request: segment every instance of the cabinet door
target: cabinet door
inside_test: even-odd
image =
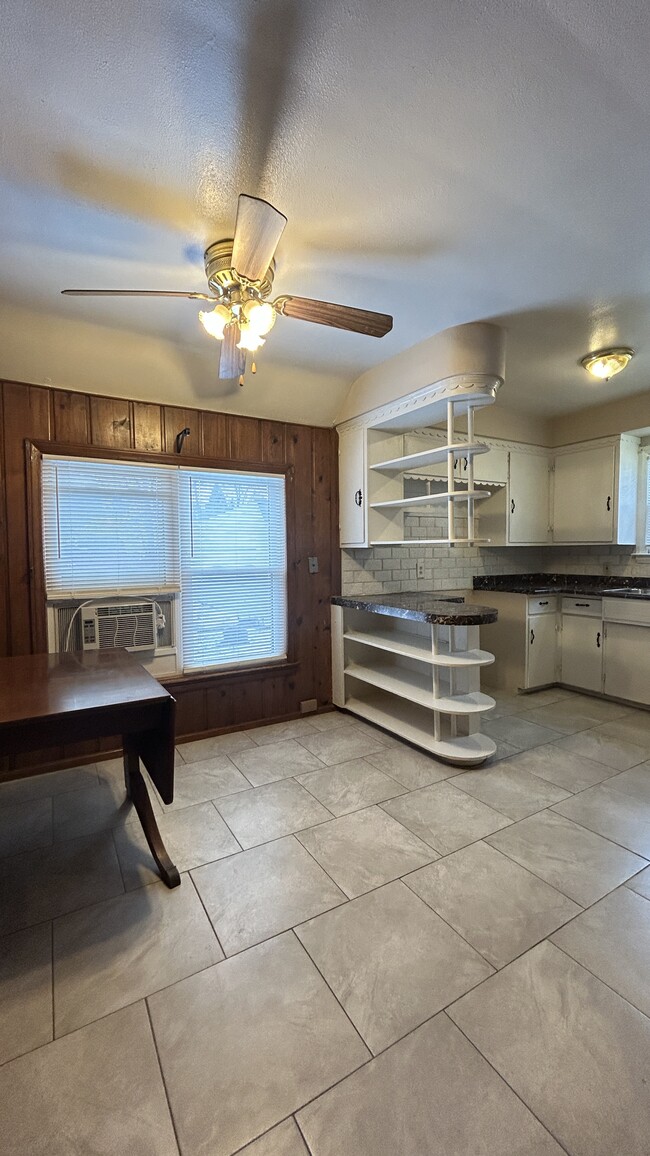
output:
[[[604,647],[604,690],[606,694],[634,702],[650,705],[650,627],[631,624],[607,623]]]
[[[367,545],[366,461],[365,446],[366,431],[362,426],[350,429],[339,431],[339,511],[340,543],[342,547]]]
[[[511,451],[509,464],[508,515],[508,542],[514,544],[545,543],[549,538],[549,459],[541,455],[523,452]]]
[[[557,678],[557,665],[556,661],[557,649],[557,616],[553,614],[542,614],[528,617],[527,622],[528,631],[527,646],[526,677],[526,689],[550,684],[555,682]]]
[[[615,473],[616,449],[613,445],[588,448],[557,454],[555,458],[553,514],[553,541],[577,543],[586,542],[612,542],[614,538]]]
[[[562,619],[561,646],[561,682],[569,685],[597,692],[602,691],[602,623],[600,618],[577,615],[563,614]]]

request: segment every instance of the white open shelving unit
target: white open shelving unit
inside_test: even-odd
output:
[[[495,742],[480,732],[480,716],[495,706],[495,700],[480,690],[480,668],[494,661],[493,655],[479,648],[479,625],[446,625],[392,616],[388,609],[365,610],[349,606],[332,605],[333,699],[335,704],[379,725],[445,761],[465,765],[478,765],[495,752]]]

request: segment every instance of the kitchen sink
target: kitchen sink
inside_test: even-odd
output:
[[[647,595],[650,597],[650,589],[646,588],[620,587],[622,588],[609,588],[602,591],[604,595],[626,594]]]

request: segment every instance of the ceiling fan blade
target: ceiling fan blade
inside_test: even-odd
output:
[[[240,327],[236,322],[226,327],[221,345],[219,368],[219,379],[230,379],[244,375],[246,362],[246,352],[237,347],[241,332]]]
[[[393,326],[392,316],[356,308],[302,297],[286,296],[274,303],[277,310],[283,315],[319,324],[361,333],[379,338],[390,332]]]
[[[264,200],[244,194],[239,194],[233,247],[232,264],[237,273],[251,281],[258,281],[263,278],[272,260],[279,241],[288,219],[270,204]]]
[[[169,297],[205,300],[218,300],[217,297],[197,292],[169,291],[121,290],[89,289],[65,289],[61,291],[62,295],[91,296],[131,296],[154,297]]]

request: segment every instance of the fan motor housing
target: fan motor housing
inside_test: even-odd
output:
[[[240,286],[240,279],[232,266],[233,238],[218,241],[210,245],[206,250],[204,256],[205,271],[210,288],[220,296],[225,296]],[[260,282],[255,284],[261,297],[269,296],[272,288],[275,270],[275,260],[272,261]]]

